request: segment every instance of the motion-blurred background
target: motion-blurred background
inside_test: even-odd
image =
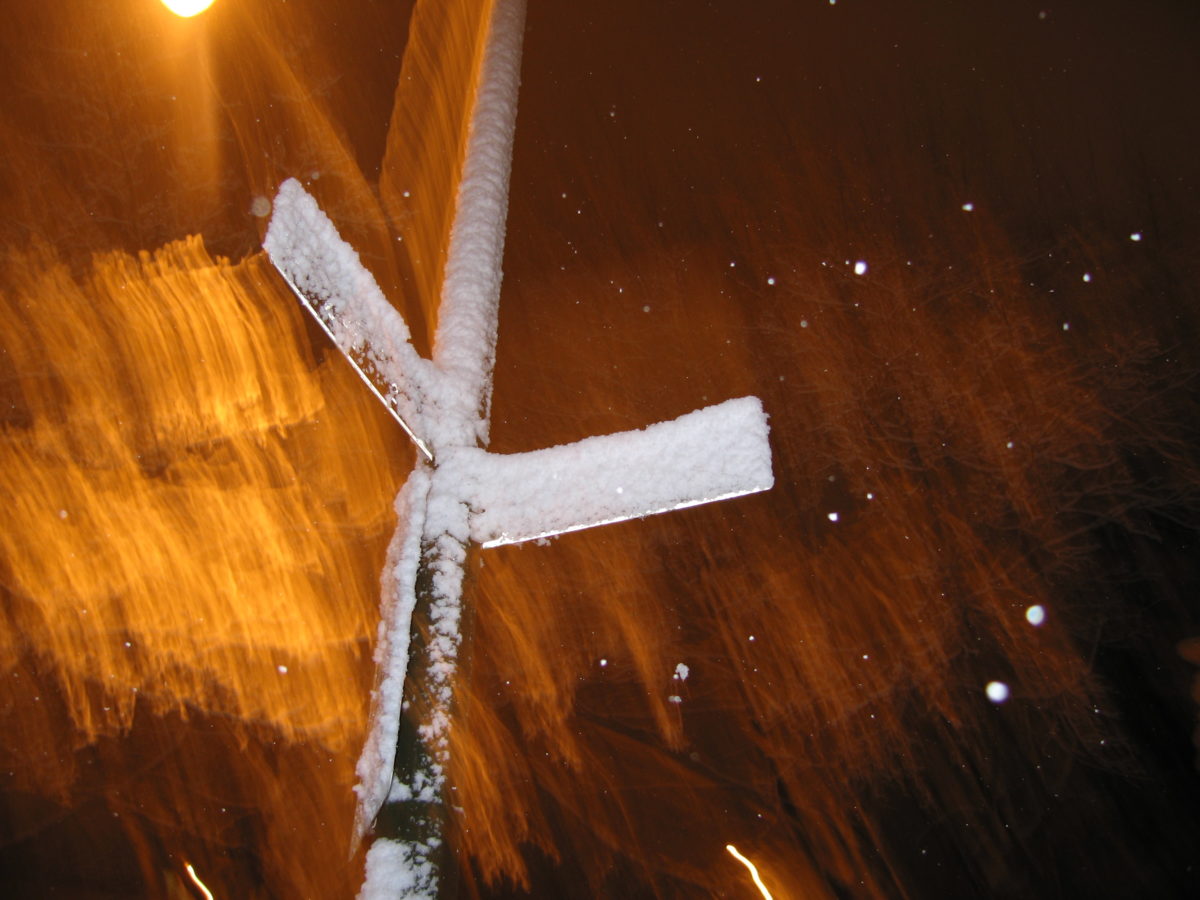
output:
[[[474,556],[467,596],[472,615],[453,743],[458,897],[758,897],[729,843],[755,862],[774,897],[1195,897],[1200,829],[1191,690],[1199,631],[1200,463],[1196,388],[1200,205],[1200,11],[1191,2],[874,0],[530,2],[515,148],[491,444],[505,453],[636,427],[750,392],[771,414],[777,485],[767,494]],[[178,19],[153,0],[79,4],[12,1],[0,40],[0,517],[0,879],[5,897],[200,897],[187,866],[219,897],[346,898],[358,889],[362,854],[348,859],[355,760],[365,733],[380,570],[412,448],[291,298],[258,249],[275,186],[289,175],[305,180],[427,346],[435,314],[439,224],[448,220],[459,106],[434,102],[412,72],[468,70],[471,35],[414,39],[411,3],[221,0],[197,19]],[[1010,690],[999,705],[984,690],[994,680]]]

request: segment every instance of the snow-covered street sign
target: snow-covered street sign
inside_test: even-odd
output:
[[[774,484],[766,416],[757,397],[735,399],[639,430],[584,439],[575,443],[522,454],[500,455],[487,452],[492,373],[524,9],[522,0],[497,0],[492,7],[451,233],[432,359],[424,359],[411,344],[408,326],[314,200],[295,179],[279,188],[264,245],[273,264],[372,390],[395,416],[420,451],[415,469],[397,498],[398,528],[389,550],[376,654],[377,674],[368,739],[358,766],[356,834],[363,836],[387,801],[420,805],[427,810],[400,840],[376,840],[369,853],[362,897],[436,897],[439,805],[444,782],[452,680],[458,648],[463,566],[470,542],[490,547],[553,535],[766,490]],[[397,773],[395,763],[413,614],[419,603],[428,607],[429,633],[417,690],[431,711],[418,728],[420,759]]]
[[[312,197],[294,180],[287,180],[278,191],[265,246],[275,267],[374,393],[409,434],[427,462],[454,484],[455,498],[469,508],[470,538],[487,548],[536,539],[765,490],[773,484],[765,415],[756,397],[732,400],[636,431],[605,435],[529,453],[498,455],[481,450],[474,436],[475,415],[465,422],[447,421],[474,408],[449,402],[459,385],[413,348],[406,324]],[[458,443],[460,435],[470,435],[469,443]]]

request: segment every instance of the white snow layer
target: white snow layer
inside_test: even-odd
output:
[[[416,352],[402,316],[389,303],[372,275],[362,264],[356,251],[340,237],[335,227],[297,180],[288,178],[279,188],[263,245],[271,261],[371,389],[380,398],[428,458],[431,454],[421,436],[426,432],[421,411],[433,387],[431,365]]]
[[[425,508],[431,480],[428,467],[418,466],[401,489],[394,503],[399,523],[388,549],[386,564],[382,579],[382,606],[374,658],[376,669],[376,686],[372,693],[368,735],[356,767],[359,783],[355,788],[357,798],[354,833],[356,842],[365,835],[392,788],[393,772],[403,693],[409,655],[411,621],[416,600],[416,582],[425,524]]]
[[[358,895],[358,900],[437,900],[437,881],[436,872],[429,858],[431,848],[388,840],[381,839],[374,842],[366,856],[366,877]]]
[[[497,0],[494,6],[475,99],[448,250],[434,346],[434,361],[450,384],[440,397],[445,415],[445,444],[487,444],[508,192],[519,83],[525,8],[524,0]]]
[[[441,467],[456,481],[459,495],[471,508],[470,537],[487,547],[530,540],[766,490],[773,485],[767,418],[758,398],[745,396],[639,430],[601,436],[537,451],[508,455],[491,454],[476,448],[458,448],[441,460]]]

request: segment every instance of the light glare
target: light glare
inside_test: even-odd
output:
[[[188,18],[193,17],[203,12],[211,6],[213,0],[162,0],[163,4],[172,12],[181,17]]]

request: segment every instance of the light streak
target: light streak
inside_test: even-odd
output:
[[[187,873],[191,880],[204,895],[207,900],[214,900],[214,896],[204,883],[202,882],[196,874],[193,867],[190,863],[185,862],[184,866]]]
[[[756,867],[753,862],[738,851],[735,846],[731,844],[726,844],[726,850],[740,862],[747,867],[751,874],[752,878],[762,895],[767,900],[773,900],[772,896],[763,882]]]

